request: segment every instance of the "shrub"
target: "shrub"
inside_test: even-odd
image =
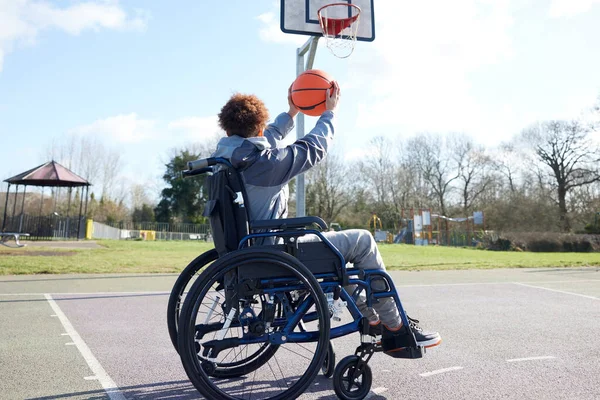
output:
[[[531,240],[527,245],[527,250],[534,252],[558,252],[563,251],[563,247],[559,241],[550,239],[541,239],[537,240]]]

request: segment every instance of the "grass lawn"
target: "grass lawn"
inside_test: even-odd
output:
[[[178,273],[192,260],[198,255],[213,247],[210,243],[191,241],[119,241],[104,240],[96,242],[104,247],[100,249],[69,250],[35,247],[27,247],[16,249],[0,247],[0,275],[15,274],[100,273]],[[432,246],[424,247],[405,245],[385,245],[380,245],[381,253],[388,269],[417,270],[465,269],[476,268],[516,268],[590,266],[600,266],[600,253],[552,253],[498,252],[461,248],[439,247]]]

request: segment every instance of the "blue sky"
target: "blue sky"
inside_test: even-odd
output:
[[[230,0],[226,2],[133,0],[59,1],[0,0],[0,176],[2,180],[45,161],[52,142],[67,141],[69,137],[93,137],[123,156],[122,182],[145,185],[153,197],[162,186],[159,178],[170,149],[208,140],[218,132],[215,115],[234,91],[255,93],[265,101],[273,118],[287,109],[286,92],[295,75],[295,51],[308,37],[282,34],[279,29],[279,0]],[[343,60],[332,57],[321,41],[314,67],[326,70],[340,82],[343,91],[334,151],[350,159],[360,156],[373,136],[407,137],[417,132],[465,132],[489,147],[499,144],[537,120],[576,117],[593,105],[600,91],[600,23],[600,0],[431,0],[426,2],[375,0],[376,40],[371,43],[358,43],[353,56]],[[315,121],[307,118],[307,128]]]

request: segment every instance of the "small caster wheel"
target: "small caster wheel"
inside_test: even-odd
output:
[[[322,374],[327,378],[331,378],[334,373],[336,362],[335,350],[332,342],[330,342],[327,353],[322,366],[321,369]]]
[[[359,400],[363,399],[369,394],[372,382],[372,375],[370,367],[365,363],[361,361],[359,357],[355,355],[351,355],[344,358],[340,361],[335,369],[333,378],[334,390],[338,397],[343,400]]]
[[[201,363],[201,366],[204,371],[208,376],[212,376],[215,372],[216,371],[216,367],[215,363],[212,362],[207,360],[203,360]]]

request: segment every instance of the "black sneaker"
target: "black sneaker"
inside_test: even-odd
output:
[[[436,332],[426,332],[418,325],[419,321],[411,318],[407,316],[411,330],[415,336],[418,345],[423,347],[428,348],[434,347],[440,344],[442,340],[440,335]]]
[[[418,346],[428,348],[436,346],[441,343],[441,336],[436,332],[426,332],[418,325],[419,321],[408,316],[407,316],[410,328],[415,337]],[[376,323],[369,323],[369,335],[374,336],[380,336],[388,338],[399,335],[407,334],[401,327],[396,329],[391,329],[379,321]]]

